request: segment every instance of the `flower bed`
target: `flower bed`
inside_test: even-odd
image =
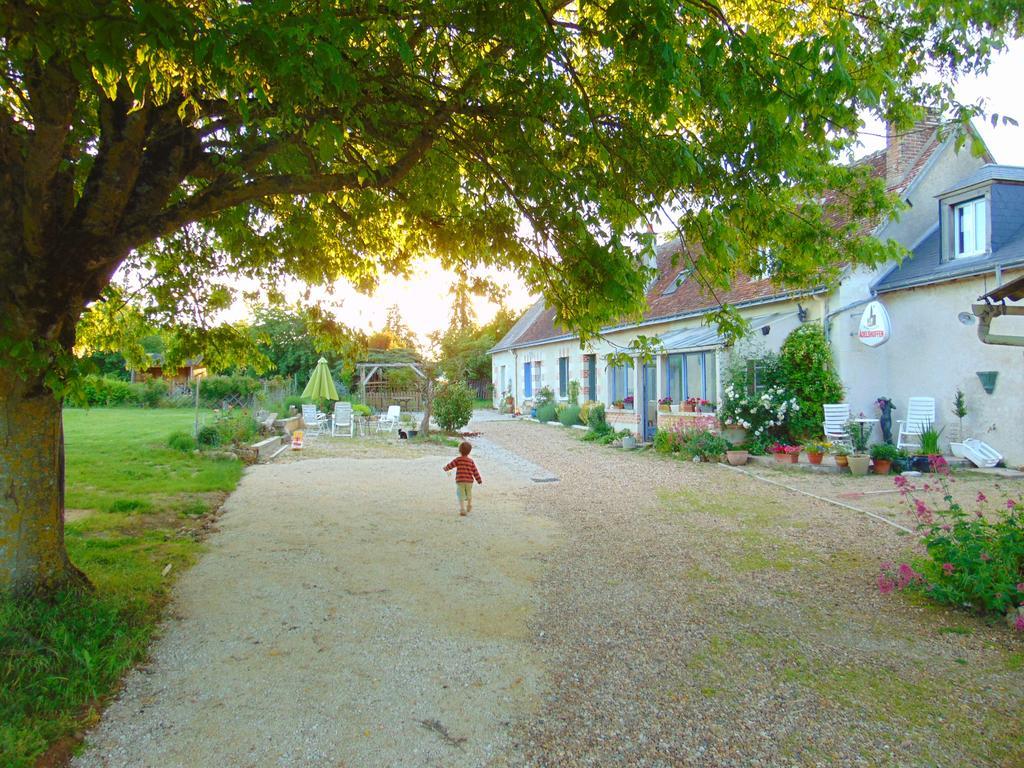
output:
[[[1024,500],[1019,496],[1007,495],[997,503],[990,502],[985,493],[977,492],[974,509],[969,512],[954,499],[948,465],[940,456],[931,461],[938,480],[937,488],[926,484],[919,488],[902,476],[895,477],[896,485],[918,523],[917,528],[927,555],[911,564],[882,563],[877,585],[883,594],[904,589],[918,590],[938,602],[990,615],[1004,615],[1016,630],[1024,632]],[[930,490],[941,494],[940,503],[930,503],[924,494]]]

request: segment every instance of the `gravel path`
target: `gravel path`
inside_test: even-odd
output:
[[[529,643],[530,588],[558,537],[558,525],[523,508],[528,478],[479,452],[477,459],[485,479],[472,516],[459,519],[452,481],[439,470],[454,451],[396,442],[320,441],[314,453],[378,453],[402,458],[313,458],[251,468],[230,500],[207,555],[177,583],[172,614],[154,648],[152,663],[132,675],[73,765],[171,768],[175,766],[481,766],[499,755],[511,760],[507,723],[537,706],[544,678],[538,653]]]
[[[882,597],[873,586],[880,560],[906,558],[914,542],[891,526],[721,468],[582,443],[573,431],[508,420],[478,422],[475,454],[485,478],[473,517],[458,521],[450,482],[437,469],[451,450],[386,441],[324,441],[301,456],[249,471],[233,497],[208,553],[178,584],[174,609],[148,667],[130,676],[122,696],[111,706],[76,766],[594,766],[1024,766],[1019,714],[1024,710],[1024,642],[1006,629],[899,595]]]
[[[880,561],[905,556],[912,545],[907,536],[876,520],[776,488],[716,466],[679,462],[648,453],[630,453],[580,442],[570,433],[527,423],[490,424],[485,435],[562,477],[558,484],[531,488],[531,508],[546,511],[567,533],[566,542],[538,587],[541,608],[530,624],[553,674],[544,708],[516,729],[530,766],[1024,766],[1024,745],[1018,725],[1024,706],[1024,642],[1003,626],[990,627],[966,614],[929,607],[904,595],[881,596],[873,585]]]

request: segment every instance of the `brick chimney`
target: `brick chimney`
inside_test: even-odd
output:
[[[891,122],[886,125],[886,184],[889,189],[897,188],[905,182],[906,176],[922,153],[929,145],[942,121],[942,111],[936,108],[926,108],[926,113],[920,121],[905,131],[896,131]]]

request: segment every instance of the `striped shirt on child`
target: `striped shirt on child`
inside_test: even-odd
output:
[[[449,464],[444,467],[444,471],[448,471],[452,469],[456,469],[456,483],[472,483],[475,479],[477,483],[482,483],[482,479],[474,461],[467,456],[459,456],[452,460]]]

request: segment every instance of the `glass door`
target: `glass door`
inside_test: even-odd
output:
[[[642,371],[641,422],[643,441],[648,442],[652,441],[657,428],[657,373],[655,365],[644,365]]]

